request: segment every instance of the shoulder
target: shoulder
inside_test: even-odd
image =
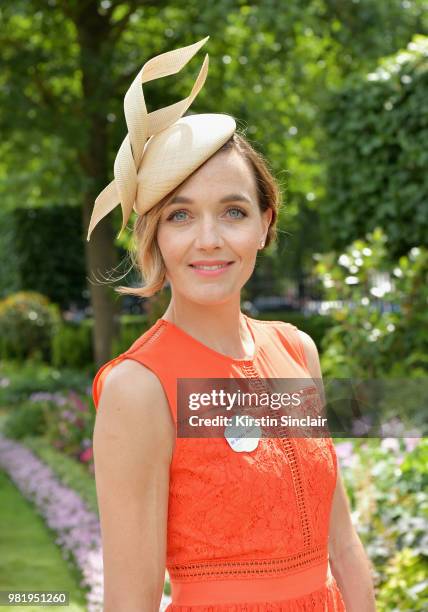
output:
[[[291,336],[295,336],[304,353],[303,357],[306,358],[307,365],[312,377],[321,378],[321,372],[319,360],[319,355],[317,347],[314,341],[310,335],[291,323],[283,321],[259,320],[252,319],[256,324],[258,323],[264,327],[268,327],[273,330],[279,330],[286,334],[288,332],[292,332]]]
[[[99,438],[102,434],[121,438],[138,449],[143,441],[148,448],[156,449],[156,445],[162,441],[164,447],[172,454],[174,435],[174,425],[169,412],[168,401],[160,380],[151,370],[139,362],[125,358],[111,369],[106,376],[103,385],[98,407],[94,435]],[[165,443],[167,438],[171,444]]]
[[[320,362],[318,350],[316,344],[310,335],[300,329],[296,328],[298,334],[305,354],[309,372],[310,372],[313,378],[322,378]]]
[[[310,335],[291,323],[283,321],[254,319],[250,317],[251,324],[260,326],[263,328],[281,332],[286,335],[287,331],[295,332],[291,335],[297,339],[304,353],[309,370],[312,376],[316,378],[321,378],[321,372],[319,360],[319,355],[317,347],[314,341]]]
[[[314,341],[310,335],[302,330],[296,327],[297,332],[307,355],[310,356],[318,356],[318,350],[316,345]]]
[[[123,359],[109,371],[105,378],[103,386],[103,391],[100,398],[100,402],[108,396],[114,396],[116,400],[120,399],[125,401],[138,399],[137,403],[144,397],[164,394],[162,386],[160,381],[156,374],[143,364],[125,355]]]

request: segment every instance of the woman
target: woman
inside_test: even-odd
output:
[[[252,320],[240,311],[240,291],[254,271],[257,253],[274,239],[279,201],[279,190],[264,161],[226,119],[208,135],[216,114],[185,123],[173,124],[156,133],[145,149],[134,144],[136,135],[129,133],[138,186],[130,189],[130,201],[139,215],[135,227],[137,261],[146,282],[143,288],[119,290],[143,296],[154,295],[169,280],[172,298],[163,316],[122,354],[102,366],[94,379],[94,400],[97,412],[94,434],[95,473],[103,542],[105,612],[158,611],[167,567],[171,579],[172,597],[168,612],[253,612],[309,610],[371,612],[375,609],[369,563],[354,529],[331,438],[259,438],[255,447],[236,448],[232,437],[186,438],[177,436],[177,379],[280,378],[322,378],[317,350],[312,338],[288,323]],[[94,213],[96,222],[112,208],[111,203],[120,196],[123,205],[126,172],[115,172],[115,183],[110,189],[115,195]],[[162,184],[170,174],[175,174],[172,183]],[[204,146],[196,146],[197,138],[205,139]]]

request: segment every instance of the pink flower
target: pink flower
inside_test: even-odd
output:
[[[88,462],[92,459],[93,455],[93,451],[92,448],[87,448],[79,455],[80,461],[84,462],[84,463]]]

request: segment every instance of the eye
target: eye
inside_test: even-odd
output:
[[[232,207],[234,208],[229,208],[227,212],[231,212],[232,211],[240,213],[241,216],[237,215],[231,215],[232,218],[243,218],[247,216],[247,214],[241,209],[237,207]]]
[[[179,209],[181,210],[177,210],[172,213],[167,217],[167,221],[174,220],[180,221],[185,220],[182,218],[176,218],[176,215],[181,214],[188,214],[186,213],[188,212],[183,209]]]

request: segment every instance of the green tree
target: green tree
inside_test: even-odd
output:
[[[0,75],[1,126],[4,136],[1,143],[0,186],[3,210],[18,203],[33,206],[65,201],[82,207],[82,234],[86,234],[95,196],[111,180],[114,155],[127,130],[123,115],[123,96],[135,74],[149,57],[211,35],[207,48],[211,58],[208,83],[191,108],[197,112],[227,112],[235,115],[251,140],[268,157],[285,191],[285,205],[280,217],[281,229],[278,242],[260,261],[261,278],[299,277],[310,266],[310,253],[324,241],[316,228],[319,204],[324,191],[323,127],[319,116],[330,89],[340,83],[347,71],[364,72],[377,58],[406,45],[414,31],[426,31],[425,0],[407,0],[405,9],[401,0],[362,0],[345,9],[343,3],[324,0],[292,0],[280,4],[275,0],[247,2],[240,0],[175,1],[153,0],[4,0],[0,9],[2,64]],[[95,282],[93,275],[117,266],[116,245],[126,246],[127,237],[115,242],[121,212],[117,209],[99,224],[85,250],[90,296],[95,318],[94,350],[97,364],[109,359],[113,337],[117,335],[116,316],[120,301],[110,288]],[[189,91],[199,62],[196,57],[182,75],[146,85],[145,92],[149,111],[172,103]],[[386,22],[389,35],[383,34]]]
[[[376,70],[365,75],[352,75],[332,98],[326,121],[328,135],[327,146],[327,190],[323,210],[323,219],[331,248],[341,248],[378,226],[383,227],[389,239],[391,258],[405,254],[413,245],[427,245],[428,225],[428,177],[427,173],[428,157],[426,146],[428,131],[426,104],[428,93],[428,37],[415,36],[406,49],[381,61]]]

